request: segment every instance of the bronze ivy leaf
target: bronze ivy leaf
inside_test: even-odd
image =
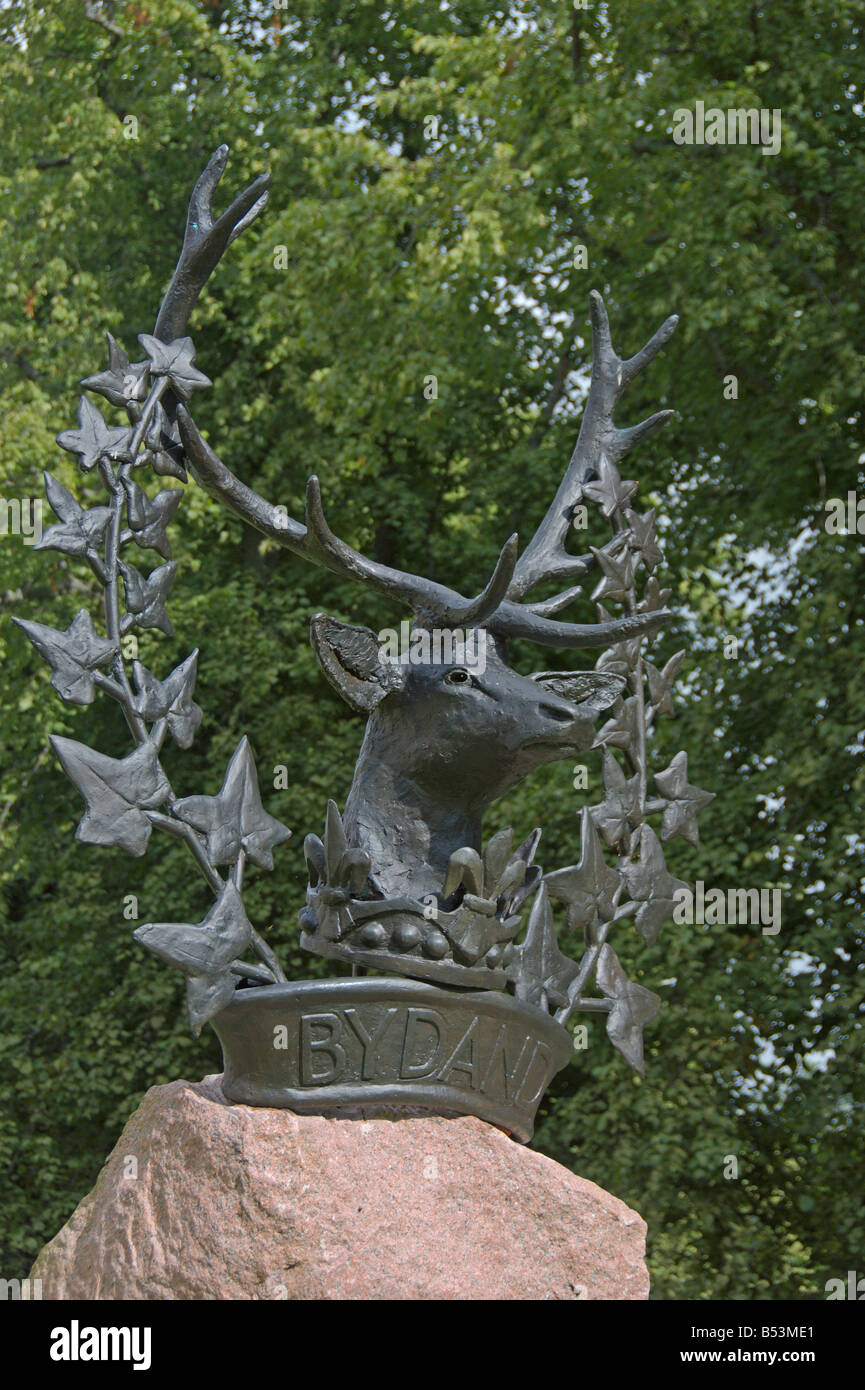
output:
[[[620,708],[599,730],[592,746],[594,748],[610,745],[628,750],[637,744],[639,724],[639,702],[636,696],[631,696],[623,701]]]
[[[191,337],[186,336],[164,343],[150,334],[139,334],[138,339],[150,358],[150,371],[153,376],[167,376],[177,396],[186,401],[194,390],[209,387],[213,384],[208,377],[193,365],[196,354]]]
[[[170,420],[163,409],[161,402],[156,403],[145,437],[145,443],[148,451],[143,460],[149,463],[157,475],[175,477],[184,483],[188,482],[188,475],[183,463],[183,450],[176,421]]]
[[[108,370],[82,380],[81,385],[104,396],[115,406],[124,407],[128,401],[142,402],[147,394],[147,378],[149,363],[145,361],[131,364],[126,353],[111,334],[107,333],[109,356]]]
[[[655,782],[663,797],[667,799],[662,822],[662,838],[665,842],[679,834],[695,847],[699,845],[699,836],[697,816],[716,796],[688,782],[688,754],[684,751],[680,751],[665,771],[655,774]]]
[[[234,996],[237,982],[230,970],[209,976],[198,976],[187,979],[187,1011],[191,1029],[195,1036],[199,1035],[205,1023],[230,1004]]]
[[[583,495],[600,505],[604,516],[609,519],[635,495],[638,485],[635,481],[623,480],[615,464],[603,455],[598,468],[598,480],[582,484]]]
[[[241,848],[254,863],[266,869],[273,869],[272,848],[290,838],[291,831],[263,810],[254,762],[248,739],[243,736],[229,764],[221,790],[217,796],[192,796],[174,803],[172,809],[177,817],[206,834],[208,858],[213,865],[235,861]]]
[[[176,564],[171,562],[157,568],[146,579],[133,567],[119,560],[118,567],[123,578],[126,606],[130,618],[124,622],[124,631],[134,624],[142,628],[156,628],[171,636],[173,629],[164,607],[165,598],[173,582],[176,571]]]
[[[635,668],[643,640],[642,635],[619,643],[603,651],[595,664],[595,671],[608,671],[625,676],[629,675]]]
[[[49,473],[45,471],[44,476],[46,495],[51,507],[62,523],[51,525],[44,533],[34,548],[38,550],[54,549],[70,555],[83,556],[87,550],[96,547],[101,541],[111,514],[110,507],[96,506],[85,510],[68,490]]]
[[[179,457],[175,457],[166,451],[158,451],[150,454],[148,461],[157,475],[173,477],[184,483],[188,482],[188,474]]]
[[[633,538],[633,547],[638,554],[639,560],[645,567],[648,573],[652,574],[654,570],[663,559],[663,554],[657,544],[656,527],[656,510],[652,509],[641,515],[629,509],[624,516]]]
[[[514,982],[516,998],[541,1008],[563,1008],[569,1003],[568,988],[578,973],[578,965],[560,951],[547,890],[548,878],[541,886],[532,906],[525,941],[516,950],[516,963],[508,975]]]
[[[191,700],[197,673],[198,648],[183,663],[174,669],[164,681],[159,681],[137,660],[132,662],[132,672],[137,691],[134,703],[136,713],[149,723],[166,717],[169,730],[175,742],[182,748],[189,748],[202,718],[201,708]]]
[[[592,554],[595,558],[602,572],[602,578],[591,595],[594,600],[611,599],[616,602],[625,602],[634,586],[635,570],[633,555],[626,549],[618,559],[613,557],[603,551],[590,546]]]
[[[612,948],[606,943],[599,954],[595,979],[603,994],[615,1001],[607,1019],[607,1032],[613,1044],[640,1075],[644,1073],[642,1028],[657,1015],[661,1000],[658,996],[629,979]]]
[[[134,938],[165,963],[175,966],[189,976],[205,975],[223,970],[250,945],[252,930],[244,909],[240,893],[231,881],[225,884],[204,920],[196,925],[181,923],[145,923],[133,932]]]
[[[151,823],[144,811],[154,809],[167,800],[170,794],[170,787],[160,766],[155,746],[146,741],[123,760],[113,759],[76,741],[58,736],[51,736],[50,741],[64,769],[85,798],[86,811],[76,830],[76,839],[86,843],[120,847],[133,856],[144,855],[151,832]]]
[[[57,443],[65,450],[78,455],[79,465],[83,471],[89,471],[104,457],[116,457],[122,454],[130,439],[130,431],[126,428],[109,427],[98,409],[85,395],[78,402],[78,430],[66,430],[57,435]]]
[[[581,857],[579,865],[558,870],[546,875],[543,881],[552,897],[568,904],[568,922],[571,927],[591,928],[597,917],[604,922],[612,920],[616,912],[616,893],[620,886],[620,877],[609,865],[605,859],[593,820],[587,807],[581,813]]]
[[[187,1003],[191,1027],[197,1036],[205,1023],[231,1001],[237,983],[229,967],[248,947],[252,937],[252,929],[245,912],[240,894],[233,883],[227,882],[204,920],[196,925],[181,923],[146,923],[134,931],[133,938],[163,961],[178,968],[188,976]]]
[[[637,612],[642,614],[657,611],[664,608],[672,593],[671,589],[661,589],[656,578],[653,574],[646,584],[642,600],[637,605]]]
[[[605,798],[603,803],[590,809],[590,813],[608,846],[615,846],[623,836],[631,823],[638,824],[640,819],[640,775],[627,779],[617,759],[609,749],[605,747],[603,757],[603,775]]]
[[[159,492],[153,499],[149,499],[143,488],[133,480],[127,478],[124,482],[127,499],[127,513],[133,541],[142,549],[153,549],[168,561],[171,557],[170,545],[166,530],[178,507],[183,495],[181,489],[170,489]]]
[[[643,824],[640,834],[640,862],[621,866],[620,871],[626,883],[629,898],[640,904],[635,919],[635,925],[649,946],[655,943],[662,925],[672,918],[676,892],[688,888],[686,883],[669,875],[660,841],[651,826]]]
[[[510,861],[508,868],[517,861],[522,865],[522,871],[514,874],[514,886],[501,888],[503,899],[502,914],[509,916],[517,913],[528,898],[534,892],[542,877],[542,868],[532,863],[542,834],[541,828],[535,828],[518,849]]]
[[[672,688],[685,655],[684,649],[673,655],[660,672],[647,658],[644,665],[648,675],[650,698],[657,714],[671,716],[676,713],[672,698]]]
[[[38,623],[17,618],[13,619],[52,668],[51,684],[66,702],[85,705],[93,702],[95,691],[92,671],[110,662],[117,649],[112,642],[96,633],[89,613],[82,609],[64,632]]]

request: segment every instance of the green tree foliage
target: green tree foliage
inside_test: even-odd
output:
[[[548,504],[574,441],[589,358],[587,290],[605,293],[619,351],[634,351],[671,311],[682,315],[673,343],[632,389],[626,423],[671,404],[677,418],[632,460],[642,499],[659,507],[680,625],[658,648],[688,647],[678,722],[655,735],[654,766],[684,745],[696,781],[716,791],[699,848],[670,846],[671,872],[715,886],[780,888],[783,926],[668,926],[655,947],[624,950],[629,972],[663,994],[666,1006],[647,1036],[647,1080],[633,1076],[597,1026],[546,1102],[537,1146],[631,1202],[647,1219],[656,1298],[813,1298],[861,1258],[863,807],[865,740],[863,538],[826,533],[824,501],[862,488],[862,183],[861,7],[845,0],[799,6],[642,0],[578,9],[548,0],[511,4],[295,0],[287,8],[212,0],[137,0],[51,5],[28,2],[2,9],[0,345],[3,498],[37,497],[45,467],[92,504],[102,498],[53,442],[73,422],[78,380],[103,368],[105,329],[130,350],[152,321],[177,253],[189,186],[220,140],[233,147],[227,185],[236,189],[269,164],[275,181],[270,210],[231,250],[192,321],[199,364],[218,385],[195,402],[198,420],[239,475],[296,515],[308,473],[321,475],[328,514],[348,541],[474,593],[511,529],[528,536]],[[147,1085],[218,1069],[215,1038],[188,1036],[178,978],[131,943],[130,895],[141,919],[199,920],[209,902],[178,847],[156,843],[141,861],[73,843],[78,801],[46,750],[49,732],[78,738],[116,757],[129,750],[114,706],[63,706],[12,614],[64,627],[96,591],[75,562],[0,536],[3,690],[0,838],[2,1273],[19,1275],[92,1183],[107,1150]],[[315,609],[379,627],[402,615],[262,543],[190,485],[172,532],[180,570],[171,607],[176,637],[144,635],[141,659],[164,673],[198,644],[204,722],[192,750],[165,758],[180,794],[215,790],[242,733],[250,734],[269,811],[296,831],[272,875],[252,880],[248,902],[291,975],[324,973],[296,947],[304,833],[321,828],[327,795],[344,801],[361,728],[322,684],[305,639]],[[533,778],[498,808],[489,828],[543,826],[546,867],[574,862],[580,797],[562,765]],[[705,107],[778,109],[784,142],[774,157],[753,146],[676,145],[670,133],[675,109]],[[278,764],[290,768],[289,789],[269,791]],[[600,787],[600,760],[590,755],[592,793]]]

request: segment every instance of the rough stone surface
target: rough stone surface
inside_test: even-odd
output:
[[[644,1260],[645,1222],[619,1199],[474,1117],[330,1118],[227,1104],[216,1076],[195,1084],[182,1081],[152,1088],[132,1116],[92,1191],[38,1258],[31,1277],[42,1279],[45,1299],[421,1299],[646,1299],[649,1282]]]

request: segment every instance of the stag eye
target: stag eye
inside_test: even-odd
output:
[[[447,673],[445,679],[447,683],[454,685],[465,685],[471,683],[471,677],[469,672],[463,668],[455,668]]]

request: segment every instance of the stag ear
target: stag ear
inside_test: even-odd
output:
[[[532,674],[530,678],[551,690],[562,698],[579,705],[583,710],[599,713],[609,708],[623,692],[626,683],[624,677],[610,673],[588,672],[575,673],[559,672],[541,672]]]
[[[381,645],[377,636],[369,628],[341,623],[323,614],[315,614],[310,623],[311,643],[325,676],[347,703],[356,710],[368,713],[391,691],[403,687],[404,669],[383,660],[380,653]]]

